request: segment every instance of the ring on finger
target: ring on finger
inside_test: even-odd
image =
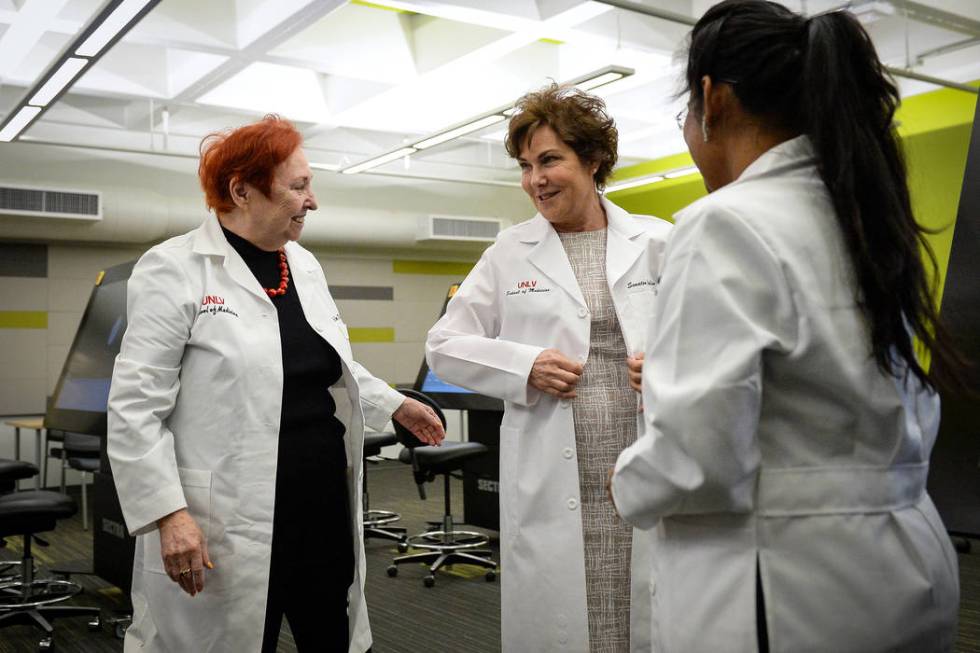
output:
[[[188,568],[181,570],[179,573],[180,576],[183,577],[190,575],[191,571],[193,571],[189,568]]]

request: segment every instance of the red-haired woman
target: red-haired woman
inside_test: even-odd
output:
[[[442,425],[430,409],[398,393],[353,361],[347,334],[317,259],[297,243],[307,213],[318,208],[299,132],[289,123],[270,115],[257,123],[204,139],[199,174],[211,214],[198,229],[151,248],[135,266],[128,288],[128,326],[115,367],[109,403],[108,452],[127,526],[137,539],[132,596],[135,617],[127,633],[126,650],[167,651],[275,651],[283,614],[301,651],[365,651],[372,645],[363,593],[363,549],[359,525],[363,424],[380,429],[393,417],[424,441],[436,445],[443,437]]]

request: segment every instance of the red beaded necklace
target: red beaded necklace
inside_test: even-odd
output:
[[[274,289],[267,288],[263,288],[270,298],[281,296],[285,294],[289,284],[289,269],[284,248],[278,248],[280,275],[281,280],[278,288]]]

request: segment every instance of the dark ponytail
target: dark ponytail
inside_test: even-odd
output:
[[[880,61],[868,35],[854,16],[842,10],[805,19],[777,4],[763,0],[727,0],[711,8],[692,30],[686,81],[695,111],[701,112],[701,78],[706,74],[717,82],[727,80],[745,110],[773,128],[807,135],[815,147],[818,171],[829,192],[857,281],[856,298],[869,326],[872,355],[882,372],[895,376],[905,367],[929,387],[960,387],[964,362],[953,346],[939,318],[921,252],[938,280],[937,261],[925,238],[927,231],[916,222],[911,207],[905,163],[893,120],[901,96]],[[914,354],[913,335],[929,350],[936,367],[949,377],[945,379],[924,370]]]

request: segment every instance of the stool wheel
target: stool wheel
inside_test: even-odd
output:
[[[54,651],[54,643],[52,637],[46,637],[38,641],[38,651]]]
[[[407,540],[407,535],[406,538],[398,542],[397,547],[398,552],[403,554],[407,552],[409,547]]]
[[[125,638],[125,634],[129,624],[124,623],[120,623],[115,626],[115,634],[114,632],[116,638],[121,640]]]
[[[423,578],[423,582],[425,587],[430,588],[434,587],[435,583],[435,575],[430,574]]]
[[[485,575],[485,578],[486,582],[494,582],[496,579],[496,572],[492,570],[488,570]]]
[[[393,564],[388,566],[386,571],[388,576],[393,578],[397,576],[398,572],[398,566]]]
[[[87,626],[89,631],[96,632],[100,630],[102,625],[101,620],[99,616],[95,616],[93,619],[88,622]]]

